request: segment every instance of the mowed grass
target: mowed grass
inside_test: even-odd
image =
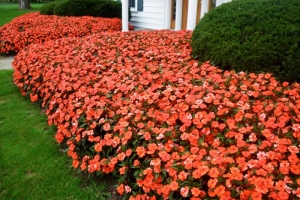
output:
[[[30,4],[32,8],[33,9],[20,10],[18,4],[0,4],[0,27],[9,22],[16,17],[30,12],[35,12],[39,11],[39,9],[45,4],[39,3],[32,3]]]
[[[110,199],[110,194],[104,182],[100,180],[88,179],[75,171],[71,166],[70,160],[65,153],[60,151],[61,147],[54,139],[55,127],[48,126],[46,116],[41,110],[38,104],[31,103],[29,99],[22,97],[17,87],[14,85],[12,75],[14,70],[0,70],[0,200],[38,200],[43,199],[52,200],[61,200],[65,199],[78,200]],[[34,9],[26,10],[19,10],[17,4],[0,4],[0,26],[2,26],[18,16],[30,12],[37,11],[44,4],[30,4]]]
[[[51,199],[55,200],[64,199],[76,199],[80,200],[87,199],[109,199],[109,195],[105,184],[100,184],[84,178],[75,172],[71,167],[70,159],[66,157],[66,152],[61,152],[60,147],[56,142],[54,138],[55,128],[48,126],[46,117],[37,104],[33,104],[26,98],[21,96],[17,87],[13,84],[12,77],[13,70],[1,70],[0,73],[0,170],[0,200],[37,199]]]

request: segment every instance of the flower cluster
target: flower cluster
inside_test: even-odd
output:
[[[7,24],[0,28],[0,54],[15,54],[17,53],[26,46],[33,43],[37,44],[42,43],[49,40],[55,40],[64,37],[80,37],[93,34],[103,32],[122,31],[122,23],[120,19],[116,18],[105,18],[85,16],[81,17],[62,17],[53,15],[51,16],[45,15],[41,15],[37,12],[33,13],[29,13],[16,18],[11,22]],[[130,25],[128,29],[133,30],[133,26]]]
[[[118,193],[129,199],[190,199],[194,200],[207,198],[252,200],[267,199],[296,199],[300,197],[300,169],[299,154],[300,122],[300,84],[279,83],[271,74],[236,73],[232,71],[223,71],[207,63],[200,64],[191,57],[190,37],[192,33],[188,31],[142,31],[125,33],[117,32],[108,34],[102,33],[82,38],[66,38],[28,46],[18,54],[13,62],[14,70],[14,81],[24,95],[28,95],[32,101],[39,101],[45,109],[49,125],[57,125],[56,141],[68,145],[68,154],[73,160],[73,167],[91,173],[113,173],[119,177]]]

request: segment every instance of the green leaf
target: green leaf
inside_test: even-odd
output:
[[[162,173],[164,177],[167,177],[167,173],[165,169],[162,169]]]
[[[239,186],[244,185],[243,181],[234,180],[233,179],[232,184],[237,185]]]

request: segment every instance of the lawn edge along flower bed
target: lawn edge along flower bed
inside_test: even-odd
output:
[[[121,19],[115,18],[106,18],[86,16],[80,17],[66,17],[41,15],[37,12],[34,12],[23,15],[12,20],[12,22],[6,24],[0,28],[0,54],[16,54],[22,49],[26,46],[30,44],[37,44],[42,43],[49,40],[55,40],[64,37],[80,37],[102,32],[113,32],[122,30],[122,24]],[[133,30],[133,26],[129,25],[129,30]]]
[[[57,125],[58,130],[55,137],[57,141],[68,145],[68,154],[73,160],[73,167],[91,173],[112,173],[118,177],[118,193],[129,199],[161,199],[199,199],[206,198],[229,199],[296,199],[300,197],[300,165],[299,161],[300,113],[299,84],[280,83],[273,78],[271,74],[259,74],[229,71],[223,71],[207,63],[199,65],[197,61],[191,58],[190,31],[157,31],[143,32],[103,33],[81,38],[65,38],[25,47],[15,58],[13,62],[15,83],[20,89],[21,93],[42,104],[48,117],[48,123]]]

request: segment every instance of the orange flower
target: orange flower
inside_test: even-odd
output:
[[[252,199],[255,200],[262,200],[262,194],[258,192],[253,192],[251,195]]]
[[[126,153],[122,152],[118,154],[117,157],[119,161],[123,161],[125,158],[125,154]]]
[[[220,196],[220,200],[233,200],[235,199],[231,197],[230,191],[225,191],[225,193]]]
[[[216,177],[215,179],[209,179],[208,183],[208,187],[212,189],[214,189],[218,181]]]
[[[299,153],[299,148],[298,148],[295,146],[289,146],[288,149],[291,153],[296,153],[294,154]]]
[[[238,122],[242,121],[244,114],[244,112],[243,111],[239,111],[239,112],[235,114],[235,121]]]
[[[210,156],[213,157],[217,157],[219,154],[220,153],[216,150],[210,150],[209,153]]]
[[[254,182],[256,191],[260,194],[265,194],[269,191],[268,188],[272,185],[269,185],[269,181],[266,179],[259,177],[255,179]]]
[[[59,143],[61,143],[63,141],[64,137],[61,133],[57,133],[55,136],[56,141]]]
[[[124,186],[124,184],[120,184],[117,188],[117,192],[121,195],[123,195],[124,191],[125,191]]]
[[[198,167],[198,168],[194,170],[192,174],[193,178],[198,179],[202,176],[206,174],[209,170],[210,169],[206,166],[202,166]]]
[[[150,143],[147,148],[148,148],[147,154],[153,154],[158,148],[156,144],[154,143]]]
[[[132,150],[131,149],[127,149],[125,153],[126,157],[128,157],[132,154]]]
[[[286,192],[282,190],[278,192],[278,195],[279,199],[284,200],[290,199],[289,198],[289,194]]]
[[[123,175],[125,174],[127,168],[128,167],[124,166],[120,168],[119,171],[120,174]]]
[[[292,164],[290,167],[291,172],[297,175],[299,175],[300,173],[300,166],[299,162],[296,166],[296,164]]]
[[[179,188],[179,184],[175,181],[172,181],[170,184],[170,190],[175,191]]]
[[[159,156],[162,160],[162,161],[166,162],[171,159],[171,157],[168,153],[164,151],[160,151],[158,154]]]
[[[226,122],[230,130],[233,130],[237,128],[235,121],[232,119],[227,119],[227,121]]]
[[[300,195],[300,188],[298,187],[296,191],[296,195],[299,199]]]
[[[252,154],[248,151],[242,151],[242,155],[246,158],[247,158]]]
[[[140,162],[138,160],[134,160],[133,165],[136,167],[140,165]]]
[[[289,165],[290,164],[286,161],[282,161],[280,164],[280,165],[279,169],[282,174],[288,174],[290,170]]]
[[[229,154],[233,154],[239,151],[239,149],[234,145],[230,146],[227,150],[227,151]]]
[[[283,87],[287,87],[289,84],[289,82],[283,82],[282,85]]]
[[[173,152],[171,156],[173,160],[180,160],[180,154],[179,156],[178,152]]]
[[[243,190],[240,195],[240,199],[243,200],[248,200],[250,197],[252,193],[252,191],[248,190]]]
[[[210,169],[208,174],[210,177],[217,178],[219,175],[219,170],[215,167],[214,167]]]
[[[269,195],[270,198],[275,199],[279,199],[278,195],[276,194],[278,193],[273,192],[272,191]]]
[[[145,156],[146,152],[146,149],[144,147],[140,146],[136,148],[137,155],[141,158]]]
[[[183,171],[179,172],[178,177],[181,181],[187,180],[186,179],[188,175],[186,172]]]
[[[235,167],[231,167],[230,170],[232,177],[232,179],[238,180],[242,180],[244,176],[243,175],[238,168]]]
[[[161,159],[160,158],[156,158],[152,160],[151,159],[150,165],[153,166],[160,166],[161,164]]]
[[[259,175],[263,176],[264,178],[267,174],[267,172],[266,171],[262,169],[258,169],[257,171],[256,169],[256,174]]]
[[[80,164],[78,160],[73,160],[73,163],[72,164],[75,169],[78,168],[79,164]]]
[[[131,139],[132,135],[132,132],[131,131],[127,131],[126,133],[125,131],[125,139],[127,140]]]
[[[214,191],[215,194],[220,197],[221,196],[225,193],[225,187],[222,185],[220,185],[216,187]]]
[[[145,132],[144,135],[145,140],[149,141],[151,138],[151,134],[149,132]]]
[[[137,124],[137,127],[141,129],[144,128],[144,124],[140,122],[140,123]]]
[[[268,104],[265,108],[266,113],[267,112],[271,111],[274,107],[274,105],[272,104]]]
[[[194,186],[191,190],[191,192],[194,197],[198,197],[201,193],[201,190],[195,187]]]

